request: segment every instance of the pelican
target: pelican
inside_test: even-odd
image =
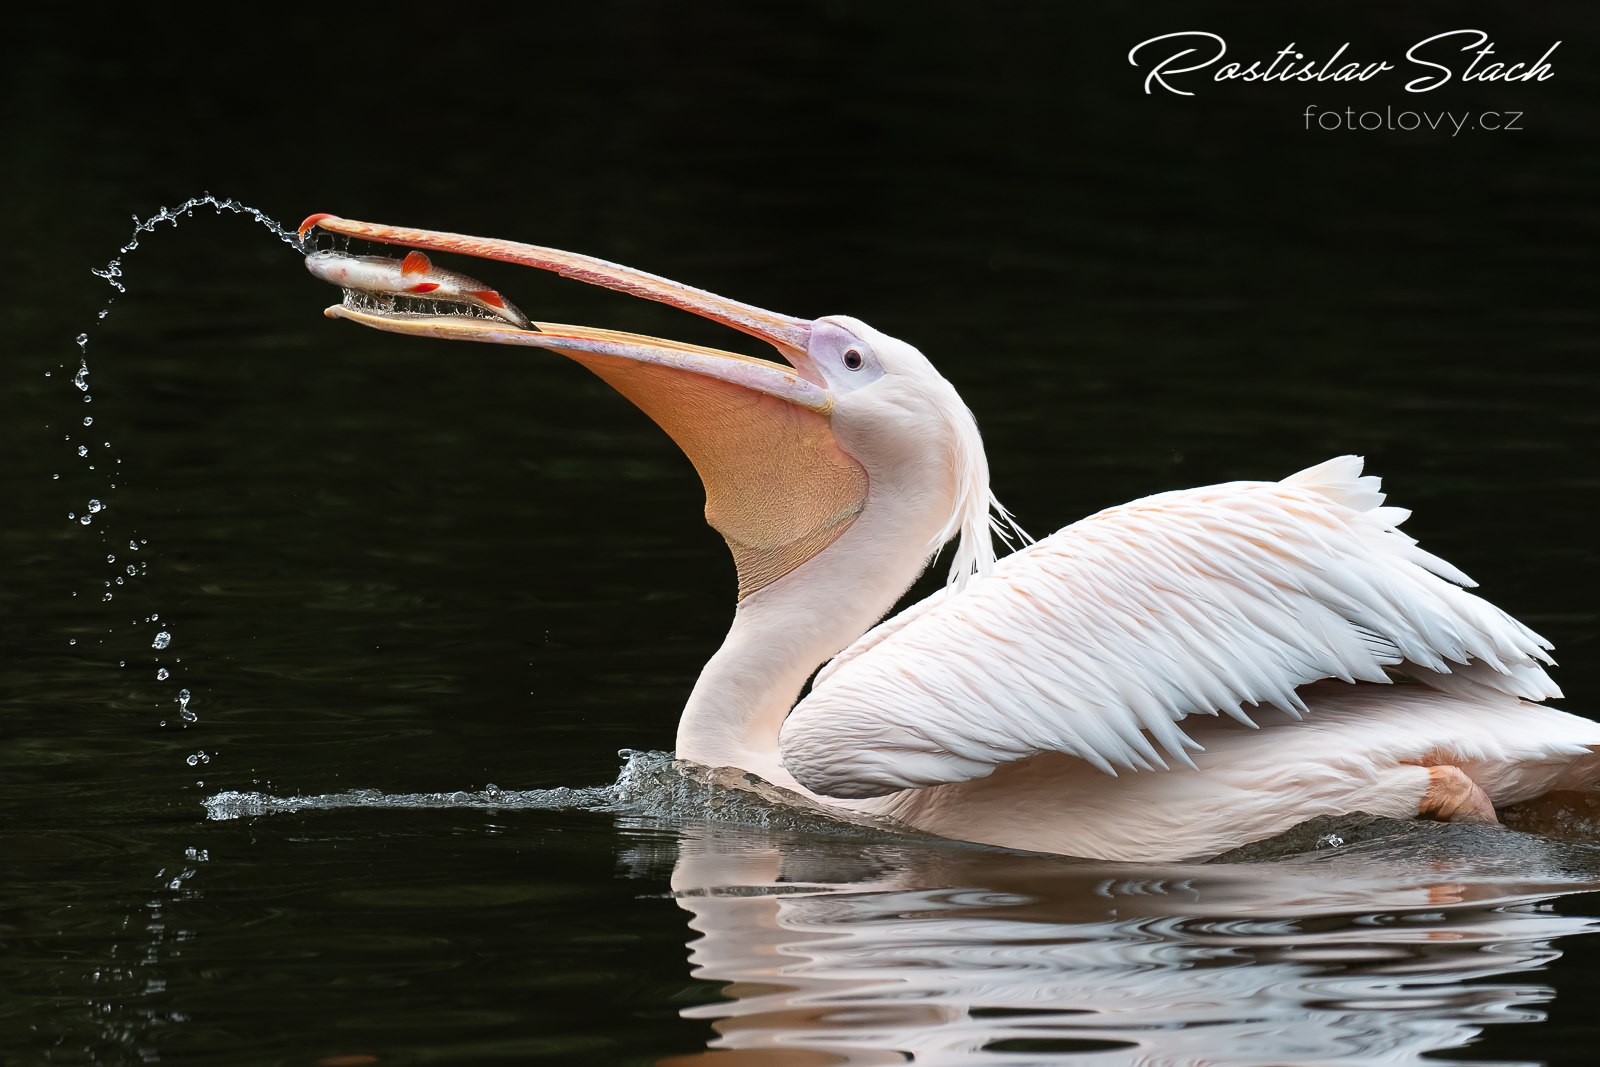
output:
[[[1600,779],[1600,725],[1539,703],[1561,695],[1544,670],[1552,661],[1547,640],[1471,592],[1471,579],[1397,529],[1409,513],[1389,505],[1356,456],[1335,458],[1277,481],[1240,481],[1155,495],[1105,510],[1030,543],[992,493],[987,460],[973,414],[920,350],[847,315],[792,318],[597,258],[533,245],[314,215],[300,229],[535,267],[683,309],[770,343],[787,365],[717,349],[606,329],[461,314],[409,313],[350,292],[325,314],[394,333],[550,349],[585,366],[641,409],[677,442],[704,481],[707,521],[728,541],[739,579],[733,624],[686,699],[675,740],[679,759],[742,769],[829,810],[888,818],[946,838],[1096,859],[1160,861],[1208,857],[1323,815],[1354,813],[1494,823],[1497,809]],[[880,623],[936,554],[954,542],[949,582],[938,592]],[[997,560],[995,538],[1022,546]]]

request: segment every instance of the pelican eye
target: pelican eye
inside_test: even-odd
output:
[[[859,370],[863,365],[863,358],[861,352],[854,348],[849,348],[844,351],[842,358],[844,366],[848,369],[853,370]]]

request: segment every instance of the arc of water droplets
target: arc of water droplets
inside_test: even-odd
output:
[[[104,279],[120,293],[127,291],[121,280],[122,257],[139,247],[141,234],[151,233],[162,223],[176,225],[178,221],[200,207],[211,206],[218,215],[225,211],[249,216],[272,232],[298,252],[304,247],[297,233],[286,228],[260,210],[228,197],[219,199],[208,192],[199,196],[189,198],[176,208],[162,207],[154,216],[142,220],[136,215],[132,216],[134,228],[129,240],[104,267],[92,269],[94,274]],[[106,317],[103,311],[99,317]]]
[[[298,254],[303,253],[303,244],[295,232],[286,228],[262,211],[229,197],[219,198],[208,192],[187,199],[175,207],[164,206],[148,219],[132,216],[134,227],[129,238],[103,267],[92,268],[92,273],[107,282],[115,291],[95,317],[105,321],[117,296],[128,292],[123,280],[123,258],[138,248],[142,237],[153,232],[163,224],[173,225],[203,207],[211,207],[216,214],[230,213],[246,215],[269,230]],[[79,365],[71,381],[87,403],[92,402],[88,380],[90,369],[87,362],[88,332],[81,332],[74,338],[80,353]],[[108,503],[92,498],[83,514],[69,513],[69,519],[84,526],[90,525]],[[177,699],[180,717],[184,726],[197,722],[199,716],[189,707],[191,695],[188,689],[182,689]],[[148,563],[141,561],[137,566],[129,562],[115,578],[115,585],[123,586],[127,579],[147,572]],[[166,650],[172,641],[170,627],[163,622],[151,646],[156,651]],[[211,757],[203,750],[187,758],[188,767],[209,762]],[[166,681],[173,675],[166,666],[159,666],[156,681]],[[107,580],[101,602],[113,600],[112,582]],[[79,458],[90,459],[89,445],[79,444],[76,451]],[[137,552],[146,541],[129,539],[129,552]],[[117,566],[116,554],[107,554],[107,565]],[[82,421],[84,428],[93,425],[93,417],[85,416]],[[144,622],[157,623],[160,617],[152,613]],[[115,483],[108,483],[109,489],[116,489]]]
[[[219,198],[208,192],[189,198],[174,208],[162,206],[157,213],[145,220],[133,214],[134,228],[128,240],[103,267],[92,268],[90,272],[104,280],[120,294],[126,293],[122,268],[123,257],[140,247],[141,235],[152,233],[163,223],[176,226],[180,219],[193,213],[197,208],[209,206],[219,215],[225,212],[247,215],[266,228],[298,253],[303,250],[303,243],[296,232],[288,229],[262,211],[229,197]],[[87,378],[89,371],[86,360],[87,333],[80,333],[76,339],[80,352],[80,367],[73,379],[74,386],[85,393],[85,402],[89,402]],[[98,312],[97,319],[104,320],[109,314],[114,297]]]

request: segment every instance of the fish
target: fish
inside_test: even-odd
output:
[[[402,260],[379,256],[358,256],[323,250],[309,253],[305,260],[308,271],[318,278],[347,289],[419,298],[472,306],[524,329],[535,328],[526,316],[494,289],[467,275],[435,267],[424,252],[411,249]]]

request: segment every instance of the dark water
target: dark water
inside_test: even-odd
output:
[[[1201,868],[1082,864],[794,821],[658,769],[627,797],[538,792],[609,785],[623,749],[669,749],[677,709],[731,614],[733,577],[687,464],[649,422],[575,367],[547,355],[396,339],[321,318],[331,297],[264,228],[208,213],[153,234],[124,264],[127,292],[96,320],[112,291],[95,276],[141,215],[209,188],[293,223],[313,211],[524,239],[606,256],[792,314],[851,313],[920,345],[963,393],[984,427],[999,494],[1036,534],[1121,500],[1185,484],[1282,475],[1337,453],[1360,452],[1414,517],[1406,528],[1556,643],[1566,707],[1585,713],[1600,698],[1594,500],[1597,170],[1593,44],[1579,5],[1263,15],[1232,7],[1115,9],[804,5],[709,10],[596,3],[543,16],[401,7],[362,17],[215,17],[186,35],[148,14],[18,20],[6,65],[6,380],[0,392],[0,638],[0,1059],[7,1063],[951,1063],[1583,1063],[1593,1045],[1600,863],[1585,846],[1449,828],[1335,827],[1344,844],[1289,858]],[[1144,96],[1126,50],[1157,33],[1210,27],[1240,56],[1270,56],[1287,41],[1393,59],[1431,33],[1483,25],[1507,59],[1534,58],[1561,38],[1552,81],[1403,93],[1398,79],[1358,87],[1200,86],[1197,97]],[[532,315],[728,344],[721,331],[568,282],[477,268]],[[1305,130],[1307,104],[1523,113],[1522,130],[1444,135]],[[270,815],[208,820],[203,802],[227,791],[351,801]],[[373,805],[362,791],[433,795],[427,808]],[[71,382],[87,330],[90,403]]]

